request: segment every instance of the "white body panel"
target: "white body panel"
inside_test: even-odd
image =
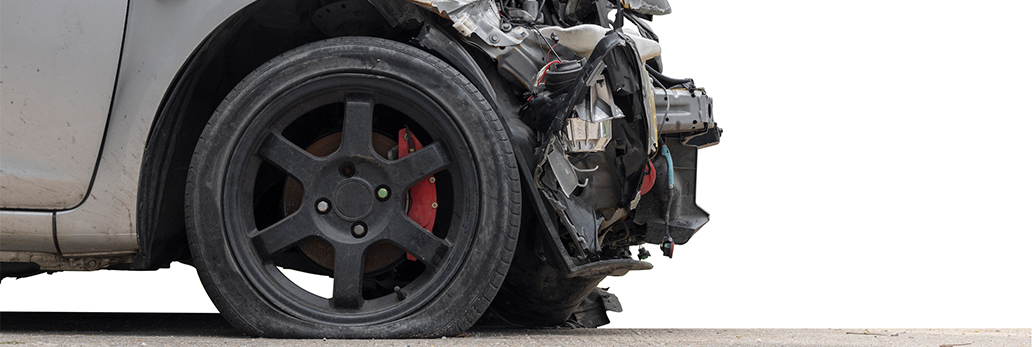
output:
[[[96,164],[113,92],[125,21],[127,0],[59,1],[4,0],[0,6],[0,127],[0,208],[38,209],[53,210],[73,208],[84,200]]]

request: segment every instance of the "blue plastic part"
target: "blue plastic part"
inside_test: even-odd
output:
[[[666,160],[667,164],[668,178],[668,188],[672,189],[674,186],[674,171],[672,162],[672,158],[669,150],[666,145],[662,145],[660,149],[660,155],[664,156]]]

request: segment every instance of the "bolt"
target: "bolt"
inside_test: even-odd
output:
[[[501,30],[508,32],[512,29],[512,25],[511,24],[506,22],[501,24]]]
[[[499,42],[500,39],[499,39],[498,35],[492,35],[490,36],[490,40],[492,43],[496,43]]]
[[[435,183],[435,181],[436,181],[434,177],[430,177],[429,180],[430,183]]]
[[[385,187],[380,187],[377,191],[376,193],[379,200],[386,200],[390,195],[390,191]]]
[[[434,209],[438,208],[438,206],[437,202],[432,202],[431,207]]]
[[[363,237],[366,233],[366,227],[365,225],[360,223],[356,223],[355,225],[354,223],[352,230],[352,234],[356,237]]]
[[[410,135],[407,133],[405,133],[403,137],[406,141],[410,140]]]
[[[320,213],[326,213],[330,210],[330,205],[328,201],[324,199],[322,199],[317,202],[316,207],[317,211]]]

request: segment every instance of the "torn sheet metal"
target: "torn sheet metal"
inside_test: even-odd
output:
[[[578,114],[580,118],[593,122],[600,122],[606,120],[617,118],[622,118],[625,116],[621,109],[614,103],[612,92],[606,82],[604,75],[601,74],[596,77],[590,90],[590,98],[586,99],[587,104],[592,108],[590,114]]]
[[[508,47],[485,49],[484,51],[498,61],[497,67],[499,71],[504,72],[502,76],[512,83],[521,86],[526,90],[532,89],[537,80],[535,74],[541,67],[540,62],[545,60],[544,51],[536,41],[529,39],[522,44]]]
[[[623,7],[629,10],[639,13],[649,15],[661,15],[670,14],[672,11],[671,7],[667,0],[621,0]]]
[[[566,28],[555,26],[540,27],[540,32],[548,38],[555,34],[559,43],[585,58],[590,57],[596,45],[610,30],[598,25],[592,24],[584,24]],[[662,52],[659,42],[642,37],[636,30],[625,30],[624,33],[633,40],[638,51],[640,58],[644,61],[660,56]]]
[[[575,170],[573,166],[562,151],[558,150],[552,150],[547,156],[548,163],[559,184],[560,188],[567,197],[578,187],[578,178]]]
[[[474,33],[487,44],[498,47],[515,45],[520,43],[529,36],[529,30],[520,26],[507,28],[510,30],[502,30],[502,21],[499,10],[494,1],[480,0],[407,0],[430,10],[452,21],[455,29],[465,37],[471,37]]]

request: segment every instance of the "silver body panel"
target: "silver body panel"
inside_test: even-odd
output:
[[[136,230],[137,192],[144,147],[163,97],[171,86],[177,73],[200,43],[226,19],[252,1],[246,0],[198,1],[134,1],[128,4],[128,19],[117,24],[126,23],[123,53],[117,77],[117,88],[110,103],[109,124],[104,132],[103,121],[100,128],[91,130],[89,138],[98,144],[92,148],[95,153],[102,138],[104,142],[99,162],[89,162],[90,169],[96,163],[96,176],[87,198],[78,207],[79,200],[50,209],[75,208],[54,212],[21,212],[16,218],[29,228],[15,230],[15,224],[7,225],[12,215],[5,211],[3,215],[4,250],[8,250],[9,234],[29,239],[25,234],[39,235],[38,240],[45,240],[47,235],[56,235],[57,246],[65,256],[108,254],[121,254],[139,249]],[[44,230],[40,221],[54,219],[54,229]],[[56,248],[52,245],[46,249],[23,249],[23,251],[54,252]],[[115,64],[119,61],[116,56],[104,62]],[[4,40],[15,32],[8,32],[5,23]],[[114,80],[116,74],[110,73],[109,79]],[[85,178],[87,185],[92,169]],[[4,13],[9,4],[4,0]],[[33,243],[42,247],[44,241]],[[76,138],[77,144],[86,139]],[[55,147],[45,147],[53,152]],[[115,35],[121,40],[120,32]]]
[[[24,251],[35,252],[58,253],[53,237],[53,213],[48,213],[13,211],[0,211],[0,245],[4,251]]]
[[[102,136],[108,117],[118,64],[128,0],[59,1],[4,0],[0,6],[0,130],[0,208],[37,209],[68,209],[80,204],[86,195],[101,146]]]

